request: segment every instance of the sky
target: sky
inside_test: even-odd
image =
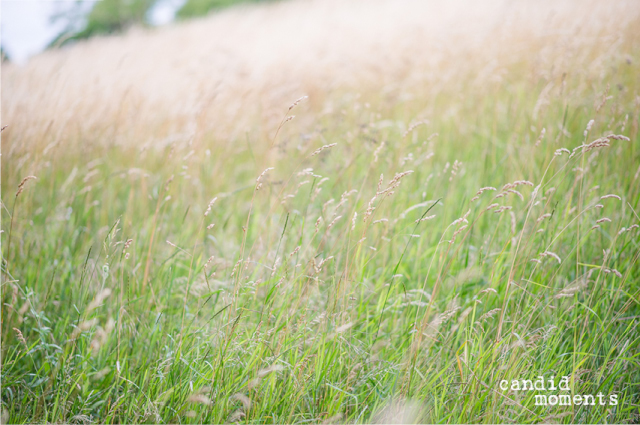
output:
[[[76,0],[0,0],[0,40],[3,48],[13,62],[24,63],[32,56],[42,51],[59,33],[65,27],[63,22],[52,23],[50,17],[58,11],[65,10],[73,6]],[[159,3],[151,12],[148,20],[154,25],[160,25],[173,21],[174,13],[185,0],[166,0]],[[88,9],[93,4],[94,0],[83,0],[82,2]]]

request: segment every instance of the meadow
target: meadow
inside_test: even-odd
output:
[[[200,20],[92,40],[37,56],[24,66],[2,64],[2,255],[2,423],[638,423],[640,419],[640,53],[640,7],[635,2],[456,2],[444,4],[377,0],[373,2],[293,1],[235,8]],[[568,375],[569,390],[561,392],[512,389],[512,382],[540,378],[556,382]],[[570,405],[537,405],[535,395],[570,394]],[[594,395],[595,405],[579,403],[575,396]]]

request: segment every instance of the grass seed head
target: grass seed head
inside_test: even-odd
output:
[[[33,180],[37,179],[37,177],[32,175],[25,177],[20,183],[18,186],[17,191],[15,195],[16,198],[23,192],[25,185],[29,180]]]
[[[13,328],[13,329],[16,333],[16,335],[19,341],[22,343],[25,348],[25,350],[28,350],[28,346],[25,338],[20,330],[16,328]]]
[[[206,210],[204,214],[204,216],[208,216],[210,213],[212,209],[212,207],[216,201],[217,199],[217,197],[214,197],[209,203]]]
[[[299,98],[289,106],[288,110],[290,111],[295,107],[302,101],[308,98],[309,97],[305,95]]]
[[[319,154],[326,149],[329,149],[337,145],[337,143],[331,143],[333,144],[324,145],[316,150],[310,155],[311,157],[315,156]]]

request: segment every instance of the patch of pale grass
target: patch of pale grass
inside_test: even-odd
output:
[[[63,149],[86,142],[155,148],[176,142],[202,143],[202,135],[212,132],[223,141],[251,130],[273,135],[280,120],[278,113],[282,105],[304,93],[310,96],[311,108],[328,113],[336,107],[331,95],[340,89],[371,90],[391,98],[434,97],[447,90],[460,91],[461,80],[478,90],[503,82],[509,65],[531,63],[531,77],[553,79],[579,66],[580,72],[597,73],[607,65],[602,54],[619,42],[619,31],[631,24],[640,14],[634,1],[524,1],[512,3],[495,0],[442,2],[401,0],[308,0],[236,8],[204,18],[151,30],[133,29],[124,35],[97,38],[60,50],[49,51],[31,59],[25,66],[2,64],[2,105],[4,122],[12,124],[5,133],[5,154],[24,153],[37,144],[50,155],[53,149]],[[542,91],[534,112],[539,115],[548,101],[550,85]],[[298,125],[308,129],[313,124],[308,115]],[[426,121],[422,120],[405,129],[405,136]],[[455,114],[455,108],[444,113]]]

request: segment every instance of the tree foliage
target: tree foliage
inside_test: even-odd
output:
[[[98,35],[113,34],[121,32],[135,25],[149,25],[147,17],[151,9],[164,0],[105,0],[96,2],[88,12],[85,6],[80,0],[71,8],[52,17],[53,21],[62,20],[66,21],[65,29],[50,43],[50,47],[62,46],[67,43],[92,37]],[[187,19],[205,15],[212,11],[221,9],[241,3],[255,3],[269,0],[187,0],[176,12],[176,19]]]
[[[75,40],[86,39],[98,35],[111,34],[121,32],[134,25],[147,25],[146,16],[150,10],[159,0],[107,0],[96,2],[88,13],[81,10],[83,5],[79,2],[72,8],[54,17],[54,19],[63,19],[67,21],[67,25],[64,31],[52,42],[50,46],[59,46]]]
[[[119,33],[135,25],[149,25],[147,17],[151,9],[164,0],[105,0],[96,2],[91,9],[87,12],[85,5],[79,1],[70,9],[56,15],[51,19],[67,21],[65,29],[50,43],[50,47],[60,46],[78,40],[89,38],[93,36]],[[186,19],[205,15],[212,11],[221,9],[241,3],[258,2],[268,0],[187,0],[176,12],[176,19]]]
[[[9,56],[5,50],[3,46],[0,45],[0,58],[1,62],[8,62],[10,61],[10,57]]]
[[[258,2],[266,0],[186,0],[183,6],[176,12],[176,18],[183,19],[201,16],[205,15],[214,10],[220,9],[241,3]]]

